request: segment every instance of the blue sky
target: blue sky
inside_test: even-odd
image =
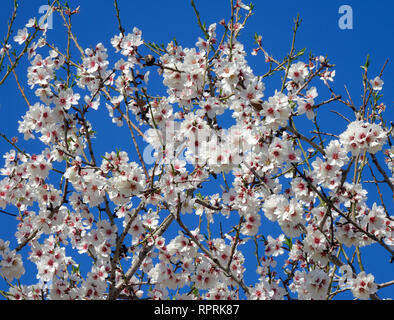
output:
[[[288,52],[291,44],[293,20],[299,13],[302,21],[296,40],[296,49],[307,48],[305,60],[310,51],[315,55],[328,56],[329,60],[336,65],[336,76],[332,88],[345,97],[344,85],[346,85],[356,105],[360,105],[362,90],[361,65],[365,64],[366,56],[370,54],[369,78],[373,78],[378,74],[386,59],[390,59],[383,76],[384,83],[383,102],[387,105],[386,118],[393,120],[394,86],[394,24],[392,18],[394,4],[391,0],[381,1],[334,0],[326,1],[299,0],[265,1],[256,0],[254,14],[241,34],[240,40],[245,45],[249,63],[256,74],[262,74],[268,69],[260,53],[257,57],[249,55],[254,47],[253,42],[255,32],[262,35],[263,47],[277,59],[282,59]],[[120,14],[123,26],[129,31],[135,26],[143,31],[143,39],[166,44],[175,38],[182,47],[193,47],[201,34],[189,0],[157,1],[133,1],[119,0]],[[84,48],[95,46],[100,41],[111,52],[110,38],[119,33],[113,1],[69,0],[71,8],[80,5],[80,15],[73,17],[73,27],[80,43]],[[26,110],[26,104],[18,92],[12,75],[0,88],[0,132],[10,137],[18,135],[21,148],[33,153],[40,145],[30,140],[26,143],[17,131],[17,123]],[[389,257],[378,245],[363,248],[366,270],[374,274],[378,284],[392,279],[394,264],[388,264]],[[229,17],[229,0],[195,0],[203,21],[208,25]],[[101,111],[94,114],[92,120],[97,126],[98,135],[96,144],[99,153],[114,150],[112,144],[114,137],[99,131],[111,123],[107,116],[107,112],[103,105]],[[345,130],[346,122],[328,110],[340,107],[347,116],[352,116],[340,103],[331,105],[319,115],[322,125],[321,130],[338,134]],[[45,0],[21,1],[14,30],[21,28],[33,16],[40,18],[39,7],[46,4]],[[53,20],[53,29],[48,30],[48,41],[55,44],[62,50],[65,46],[66,33],[60,17],[56,15]],[[353,8],[353,30],[341,30],[338,25],[338,21],[341,16],[338,12],[339,6],[347,4]],[[5,35],[8,20],[13,9],[13,0],[0,2],[0,39]],[[16,222],[13,217],[0,215],[0,238],[9,239],[14,235]],[[26,79],[27,58],[22,60],[17,70],[19,78],[32,102],[36,100],[33,93],[29,92]],[[126,128],[118,130],[115,137],[122,149],[130,148],[129,135]],[[266,98],[280,87],[280,79],[274,78],[266,80]],[[380,291],[382,297],[394,297],[394,286]],[[373,187],[368,189],[370,197],[368,204],[378,200],[376,191]],[[10,146],[0,139],[0,154],[7,152]],[[329,97],[329,91],[322,89],[318,98],[320,102]],[[393,203],[386,191],[387,207],[393,213]],[[163,94],[163,88],[159,86],[151,89]],[[254,277],[253,262],[247,271]],[[152,81],[155,81],[155,71],[152,71]],[[21,49],[17,44],[13,43],[14,48]]]

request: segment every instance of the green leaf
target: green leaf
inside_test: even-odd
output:
[[[292,239],[287,237],[285,237],[285,243],[291,251],[292,247],[293,243],[292,245]]]
[[[370,56],[368,53],[366,63],[365,62],[365,66],[368,70],[370,63]]]
[[[192,290],[191,288],[191,292],[195,297],[199,297],[199,292],[197,288],[193,286]]]
[[[80,265],[74,266],[73,264],[72,267],[72,273],[79,273],[80,269]]]
[[[359,66],[366,71],[367,71],[370,65],[370,56],[368,53],[366,61],[364,66]]]
[[[262,38],[260,34],[259,36],[255,31],[254,38],[256,44],[257,44],[261,43]]]
[[[304,48],[300,50],[295,56],[296,57],[302,56],[305,52],[306,50],[306,48]]]
[[[204,198],[200,192],[198,192],[195,196],[202,200],[204,200]]]

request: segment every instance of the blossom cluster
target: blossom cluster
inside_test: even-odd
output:
[[[267,97],[265,82],[270,78],[255,75],[249,64],[244,46],[236,37],[244,25],[239,21],[203,26],[205,39],[199,37],[194,47],[186,48],[173,41],[166,46],[153,45],[143,39],[142,31],[135,26],[130,33],[124,30],[110,39],[111,50],[101,42],[91,48],[77,47],[82,57],[78,65],[44,38],[31,44],[28,56],[27,82],[39,101],[31,104],[19,122],[18,131],[27,140],[38,138],[45,147],[39,152],[21,151],[16,141],[9,141],[14,148],[5,154],[0,183],[0,206],[4,212],[13,206],[19,211],[15,250],[10,248],[10,241],[0,240],[0,275],[11,283],[24,275],[25,269],[20,252],[26,249],[29,261],[36,266],[37,283],[30,285],[13,284],[6,296],[11,299],[170,299],[238,299],[241,293],[248,299],[326,299],[343,291],[350,291],[358,300],[374,297],[378,290],[374,276],[366,272],[355,273],[350,261],[339,261],[340,253],[373,244],[382,246],[392,254],[394,246],[394,221],[383,204],[368,201],[368,191],[361,178],[368,156],[378,154],[388,141],[389,131],[383,121],[378,123],[375,118],[354,120],[339,136],[331,135],[331,139],[309,138],[294,127],[299,116],[317,126],[316,117],[319,107],[329,102],[317,103],[318,91],[315,77],[325,85],[334,80],[335,72],[325,57],[310,57],[308,61],[301,61],[302,54],[289,58],[272,71],[273,59],[265,59],[271,65],[268,73],[284,71],[279,88]],[[98,157],[96,148],[100,142],[89,117],[104,110],[113,124],[129,131],[134,149],[125,151],[117,148],[117,138],[111,138],[111,146]],[[167,93],[163,96],[152,95],[146,87],[152,68],[156,68]],[[20,46],[29,38],[28,28],[40,28],[32,21],[13,38]],[[378,77],[370,81],[370,92],[382,91],[383,81]],[[258,277],[254,283],[247,284],[246,272],[250,272],[252,259]],[[392,183],[392,148],[386,152],[390,173],[387,184]],[[250,12],[252,8],[238,1],[233,10]],[[89,260],[87,271],[82,271],[81,257]],[[276,235],[269,230],[270,223],[279,229]],[[47,44],[50,48],[48,57],[41,52]],[[175,224],[178,229],[173,236],[167,235]],[[347,175],[354,164],[354,180]],[[285,262],[282,269],[277,266],[282,258]]]
[[[373,123],[369,123],[361,121],[355,121],[349,124],[345,132],[340,135],[340,139],[341,143],[345,146],[346,150],[352,152],[353,155],[357,155],[366,151],[373,154],[381,150],[386,138],[387,134],[378,124]]]

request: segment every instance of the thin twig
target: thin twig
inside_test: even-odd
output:
[[[372,159],[373,163],[374,163],[378,170],[382,175],[384,179],[384,180],[390,188],[393,194],[394,192],[394,187],[390,179],[387,174],[380,165],[375,155],[370,153],[370,155]]]

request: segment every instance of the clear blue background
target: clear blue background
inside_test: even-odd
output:
[[[302,22],[297,36],[296,49],[307,48],[305,62],[309,53],[326,56],[335,65],[336,73],[335,81],[332,85],[333,89],[347,99],[343,85],[347,86],[356,105],[360,105],[362,90],[361,65],[364,65],[368,53],[371,57],[371,64],[369,70],[369,78],[373,78],[378,74],[386,59],[390,59],[384,73],[384,97],[382,101],[387,105],[386,120],[393,120],[394,84],[394,25],[393,21],[394,1],[368,1],[346,0],[315,1],[305,0],[257,1],[255,3],[255,15],[251,17],[246,27],[241,33],[240,41],[245,45],[249,63],[256,75],[265,73],[267,67],[261,54],[255,57],[249,54],[254,47],[253,41],[255,32],[262,35],[263,47],[277,59],[282,59],[289,51],[292,35],[293,20],[299,12]],[[193,47],[198,37],[202,35],[197,25],[194,13],[189,0],[157,1],[134,1],[118,0],[122,23],[128,33],[135,26],[142,30],[144,39],[166,44],[175,38],[182,47]],[[71,0],[69,3],[72,9],[80,5],[80,14],[73,17],[73,28],[83,48],[93,47],[101,41],[110,52],[110,66],[114,63],[113,50],[110,44],[110,39],[119,33],[113,1]],[[27,105],[18,91],[12,74],[0,88],[0,131],[9,137],[18,136],[20,141],[18,145],[30,153],[39,152],[42,145],[32,140],[25,142],[17,131],[17,122],[26,111]],[[106,129],[111,123],[107,116],[107,111],[102,103],[99,111],[90,115],[97,132],[97,138],[94,144],[98,154],[113,151],[117,146],[125,150],[130,150],[129,134],[126,128],[119,129],[110,135]],[[377,283],[385,282],[393,279],[394,265],[389,263],[389,256],[378,244],[362,249],[364,263],[366,271],[374,274]],[[195,0],[202,18],[207,24],[217,23],[223,18],[229,21],[229,0]],[[338,134],[345,130],[346,122],[328,111],[335,108],[353,119],[345,106],[337,103],[327,107],[318,118],[322,122],[321,130]],[[26,24],[29,18],[42,16],[38,12],[40,6],[46,4],[45,0],[21,1],[14,28],[15,32]],[[60,16],[55,15],[53,21],[53,29],[48,31],[48,42],[56,44],[63,52],[66,45],[66,32]],[[353,9],[353,30],[342,30],[338,27],[339,7],[345,4],[351,5]],[[12,240],[17,221],[11,216],[0,215],[0,238]],[[0,39],[5,35],[9,18],[13,8],[13,0],[0,2]],[[25,57],[16,70],[31,103],[38,101],[29,90],[27,84],[26,69],[29,64]],[[280,87],[280,79],[274,78],[265,82],[267,89],[265,95],[267,97]],[[253,283],[255,276],[255,260],[251,259],[247,264],[246,283]],[[394,285],[380,291],[380,297],[387,298],[394,298]],[[163,88],[154,84],[158,78],[154,69],[151,73],[153,87],[151,92],[164,93]],[[379,199],[373,185],[368,188],[369,195],[368,206]],[[274,236],[278,233],[278,229],[263,220],[264,233],[271,229]],[[384,189],[389,211],[393,213],[393,204],[388,189]],[[0,140],[0,154],[10,151],[10,146],[4,140]],[[318,102],[329,98],[329,92],[323,88],[319,93]],[[35,281],[28,271],[23,278],[29,285]],[[12,45],[19,52],[21,47],[11,40]],[[4,283],[0,280],[0,288],[4,289]],[[12,247],[17,246],[14,239]],[[348,294],[342,298],[350,298]]]

